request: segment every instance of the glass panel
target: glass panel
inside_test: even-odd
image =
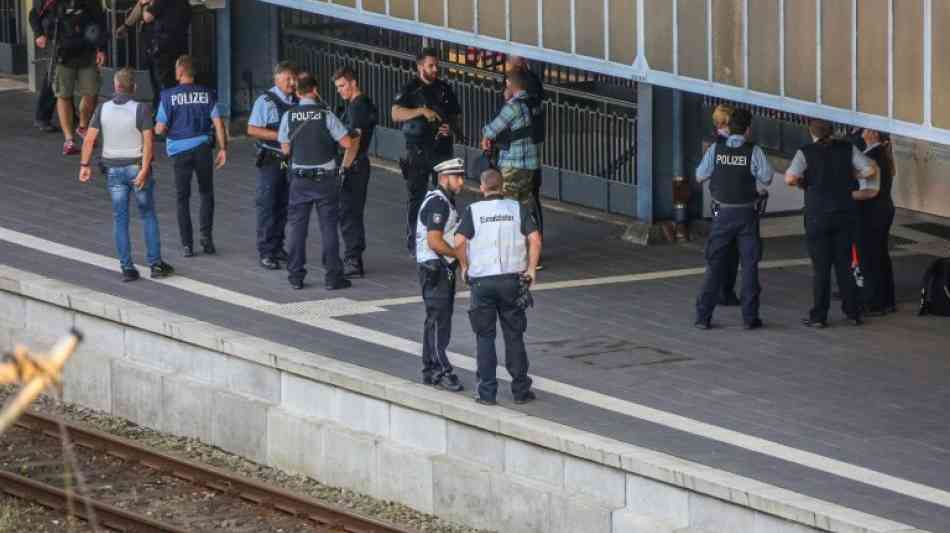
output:
[[[673,72],[673,47],[672,40],[673,32],[672,21],[673,11],[672,0],[642,0],[644,4],[645,30],[645,53],[650,69]]]
[[[749,4],[750,9],[748,30],[749,38],[749,87],[754,90],[775,94],[780,94],[780,52],[779,39],[780,33],[779,0],[752,0]]]
[[[784,4],[785,12],[784,16],[785,52],[784,64],[785,68],[785,90],[787,96],[803,100],[816,101],[816,68],[817,64],[816,43],[816,0],[786,0]]]
[[[887,116],[888,108],[888,0],[864,0],[858,3],[858,39],[857,58],[858,64],[857,97],[858,111]]]
[[[899,0],[899,7],[895,1],[894,20],[894,112],[895,118],[916,123],[923,123],[923,21],[923,0]]]
[[[852,67],[852,0],[822,0],[822,104],[850,109],[851,105]]]
[[[478,5],[478,28],[480,34],[501,39],[506,39],[506,31],[505,0],[479,0]],[[531,16],[537,16],[533,12]]]
[[[744,0],[712,0],[713,55],[714,67],[713,74],[714,80],[720,82],[736,86],[744,85],[743,30],[743,8]]]
[[[575,2],[576,52],[581,55],[604,58],[604,0],[584,0]]]
[[[369,11],[380,13],[385,13],[386,4],[385,0],[362,0],[362,6],[364,10]]]
[[[332,3],[338,5],[349,7],[356,7],[356,1],[354,0],[332,0]]]
[[[452,28],[470,32],[474,31],[474,6],[472,0],[449,0],[449,14],[448,12],[449,26]]]
[[[519,15],[511,17],[511,41],[533,45],[538,45],[537,25],[538,21],[537,12],[537,0],[510,0],[511,13]]]
[[[572,20],[570,10],[570,0],[544,0],[543,27],[543,40],[545,48],[567,52],[571,52],[571,26]]]
[[[706,13],[706,0],[678,0],[678,38],[679,74],[700,79],[708,79],[707,65],[708,67]]]
[[[934,126],[942,128],[950,128],[950,60],[950,33],[946,29],[950,23],[950,2],[942,0],[933,2],[932,15],[933,42],[932,47],[932,118]]]
[[[443,0],[419,0],[420,19],[426,23],[440,26],[444,26],[444,4]]]
[[[392,16],[409,19],[414,19],[414,0],[390,0],[390,15]]]
[[[636,0],[610,0],[610,44],[609,59],[615,62],[629,65],[635,61],[637,52],[637,15]]]

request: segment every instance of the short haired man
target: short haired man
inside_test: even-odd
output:
[[[462,159],[456,158],[439,163],[433,168],[438,175],[438,187],[427,193],[420,209],[416,232],[416,256],[420,284],[426,312],[423,334],[423,383],[455,392],[464,390],[447,356],[446,350],[450,340],[456,288],[457,252],[455,246],[455,233],[460,221],[455,202],[456,195],[463,191],[465,176],[465,164]]]
[[[359,131],[350,132],[329,109],[320,103],[315,78],[308,73],[302,73],[297,82],[297,92],[300,102],[285,113],[280,123],[278,138],[284,154],[290,158],[291,179],[288,217],[290,238],[289,260],[287,266],[289,283],[293,289],[302,289],[306,272],[306,241],[311,213],[316,207],[320,223],[323,266],[325,270],[325,287],[328,291],[351,287],[351,282],[344,278],[339,251],[338,225],[339,197],[339,168],[336,161],[338,145],[346,150],[342,163],[344,170],[353,164],[359,145]]]
[[[56,100],[56,108],[64,138],[63,155],[80,154],[80,148],[75,141],[75,136],[83,137],[96,104],[100,83],[99,67],[106,61],[105,47],[108,35],[105,28],[105,15],[98,0],[59,0],[45,11],[42,17],[31,18],[31,24],[37,36],[36,44],[40,49],[51,45],[55,47],[52,87]],[[73,100],[75,93],[81,97],[78,128],[74,128],[74,115]]]
[[[729,250],[733,243],[737,245],[741,259],[742,275],[741,301],[743,322],[746,329],[757,329],[763,326],[759,313],[759,297],[761,290],[759,283],[758,268],[762,249],[756,205],[758,198],[757,183],[767,187],[773,179],[774,171],[763,150],[748,140],[752,119],[751,113],[740,108],[732,114],[729,124],[730,134],[728,138],[721,138],[707,150],[696,172],[696,179],[700,183],[710,179],[710,194],[719,207],[714,214],[705,250],[707,265],[700,295],[697,299],[695,327],[710,330],[713,312],[720,299],[720,293]]]
[[[260,264],[265,269],[276,270],[280,268],[279,261],[287,261],[288,257],[284,246],[289,194],[287,169],[277,136],[282,116],[298,102],[294,92],[298,69],[292,61],[282,61],[274,67],[274,86],[256,99],[248,121],[247,135],[257,140],[257,179],[255,200],[257,211],[257,248]]]
[[[343,67],[334,72],[333,79],[337,92],[346,105],[340,119],[349,130],[360,130],[361,134],[357,156],[351,168],[344,177],[340,198],[340,230],[344,245],[344,277],[364,277],[363,253],[366,247],[365,236],[364,212],[371,169],[368,153],[369,148],[378,119],[378,111],[371,98],[362,91],[353,70],[348,67]]]
[[[813,268],[813,283],[814,305],[802,322],[806,327],[826,328],[830,301],[831,270],[833,265],[842,299],[842,311],[853,325],[863,324],[855,281],[850,271],[852,247],[855,241],[858,221],[858,201],[870,199],[877,195],[879,170],[876,164],[849,142],[833,138],[834,129],[830,122],[819,119],[810,119],[808,127],[813,141],[797,151],[785,175],[785,181],[789,186],[804,189],[805,203],[804,213],[806,237]]]
[[[498,162],[504,181],[504,194],[530,206],[535,174],[540,168],[538,147],[533,138],[532,115],[531,109],[527,102],[529,96],[526,91],[527,77],[519,70],[509,71],[506,83],[512,95],[502,108],[497,117],[484,127],[481,146],[485,150],[490,150],[494,141],[504,135],[504,142],[498,142],[500,150]]]
[[[135,102],[131,97],[135,90],[135,71],[127,67],[116,72],[114,79],[115,97],[111,100],[103,103],[94,112],[82,149],[79,178],[83,182],[87,182],[92,178],[91,159],[100,131],[102,135],[102,165],[107,178],[107,186],[112,200],[114,237],[121,268],[123,281],[133,281],[139,279],[139,273],[132,261],[129,233],[129,196],[134,195],[143,221],[147,260],[150,266],[151,278],[162,278],[172,274],[175,270],[162,260],[158,222],[154,202],[154,179],[150,176],[154,137],[152,129],[152,112],[147,104]]]
[[[453,157],[454,145],[454,136],[461,133],[461,108],[454,92],[449,84],[439,78],[439,62],[437,50],[425,47],[416,57],[417,76],[402,87],[396,97],[391,112],[393,121],[401,123],[407,149],[399,162],[406,183],[408,195],[406,236],[408,250],[414,258],[415,232],[419,208],[431,181],[434,188],[436,176],[432,173],[434,164]]]
[[[191,20],[191,5],[188,0],[138,0],[138,5],[141,9],[142,32],[140,42],[144,45],[153,95],[153,105],[158,107],[161,92],[175,86],[177,81],[176,59],[188,52],[188,31]]]
[[[470,321],[477,340],[477,402],[487,405],[495,405],[498,386],[496,376],[497,356],[495,348],[496,324],[500,319],[505,346],[506,367],[512,378],[511,387],[515,403],[521,404],[534,400],[536,395],[530,390],[532,381],[528,376],[528,363],[523,336],[527,326],[526,309],[532,304],[528,287],[534,282],[542,243],[535,216],[531,208],[502,195],[503,179],[497,169],[489,169],[481,174],[481,191],[485,199],[469,205],[456,232],[456,254],[461,264],[462,277],[467,276],[471,289]]]
[[[177,218],[184,257],[192,257],[194,253],[193,229],[190,211],[191,180],[193,173],[197,178],[200,200],[200,243],[205,254],[212,254],[216,252],[212,236],[214,206],[213,161],[211,142],[212,132],[216,137],[219,150],[215,161],[217,168],[223,168],[227,158],[227,137],[214,91],[195,82],[195,67],[191,57],[183,54],[175,62],[175,76],[179,86],[162,91],[156,121],[156,133],[160,135],[167,134],[166,147],[167,154],[173,160],[177,195]]]

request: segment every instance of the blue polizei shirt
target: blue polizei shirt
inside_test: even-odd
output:
[[[255,101],[248,120],[248,124],[255,127],[276,129],[282,118],[276,105],[267,98],[266,95],[261,95]],[[268,92],[273,96],[278,98],[289,107],[298,104],[294,94],[286,95],[274,85]],[[260,148],[272,150],[279,152],[281,148],[264,143],[258,143]]]
[[[326,113],[326,125],[332,138],[338,142],[349,132],[348,128],[330,111],[327,109],[323,111]],[[278,142],[282,144],[289,144],[291,141],[289,135],[289,127],[288,112],[281,118],[278,133]],[[336,168],[336,160],[331,160],[330,162],[320,165],[301,165],[293,164],[293,168],[303,170],[320,168],[318,169],[333,170]],[[313,105],[317,104],[316,100],[309,98],[301,98],[298,105]]]
[[[750,165],[750,170],[753,175],[760,184],[767,186],[771,184],[774,174],[774,170],[764,152],[757,144],[753,149]],[[709,179],[712,175],[715,168],[715,159],[716,145],[712,144],[706,151],[700,164],[696,170],[696,178],[697,182],[702,183]],[[741,146],[747,142],[744,135],[730,135],[726,141],[726,145],[732,148],[736,148]]]
[[[212,119],[220,117],[215,91],[196,84],[182,84],[175,87],[163,90],[160,97],[160,103],[155,122],[166,124],[168,128],[166,136],[166,151],[170,157],[193,149],[204,144],[210,144],[213,133]]]

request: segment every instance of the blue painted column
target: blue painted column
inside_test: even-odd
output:
[[[653,162],[654,142],[654,125],[653,86],[642,82],[637,84],[637,99],[638,110],[637,117],[637,165],[636,216],[643,223],[652,224],[654,220],[654,182],[655,178]]]
[[[217,88],[220,111],[223,117],[230,117],[232,105],[231,62],[231,0],[226,0],[223,8],[216,10],[217,40],[216,44],[217,50],[216,56],[217,60]]]

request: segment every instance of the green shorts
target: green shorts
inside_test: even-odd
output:
[[[503,194],[522,203],[526,203],[531,200],[534,171],[528,169],[504,168],[501,171],[503,179]]]
[[[74,67],[58,64],[55,70],[52,86],[54,94],[57,98],[71,98],[77,94],[82,97],[97,96],[99,92],[101,80],[99,69],[95,64],[85,67]]]

